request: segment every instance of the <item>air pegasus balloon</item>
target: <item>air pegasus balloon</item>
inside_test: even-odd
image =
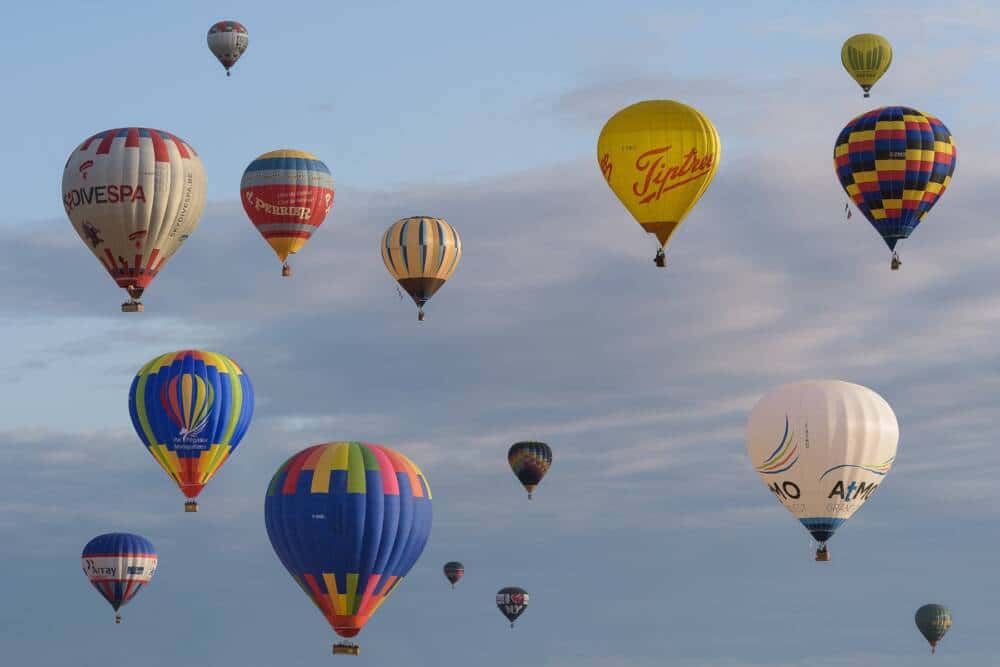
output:
[[[679,102],[667,100],[650,100],[634,104],[619,111],[607,121],[600,134],[597,145],[598,164],[610,188],[646,232],[655,236],[660,245],[654,262],[661,267],[665,265],[664,249],[674,232],[707,190],[718,168],[721,152],[719,136],[712,122],[699,111]]]
[[[136,432],[150,453],[176,483],[186,497],[185,512],[197,512],[198,505],[195,499],[236,448],[249,428],[254,406],[254,394],[249,378],[235,361],[223,355],[199,350],[185,350],[158,356],[141,368],[132,383],[129,395],[129,411]]]
[[[240,22],[229,20],[223,20],[212,25],[207,34],[207,41],[209,49],[224,67],[226,72],[226,76],[230,77],[230,70],[246,50],[249,42],[249,37],[246,29]]]
[[[246,214],[282,262],[282,276],[291,276],[291,269],[287,261],[289,255],[299,252],[325,220],[334,200],[333,179],[327,166],[312,153],[291,149],[283,149],[262,154],[247,167],[241,180],[241,200]]]
[[[92,585],[108,602],[115,612],[115,623],[121,623],[120,608],[132,600],[139,591],[151,580],[158,563],[158,556],[152,544],[144,537],[129,533],[110,533],[96,536],[84,547],[81,557],[81,562],[84,573]]]
[[[138,299],[170,258],[198,225],[205,203],[206,182],[202,162],[191,146],[171,133],[149,128],[130,127],[103,131],[91,136],[70,154],[65,166],[62,182],[62,196],[65,210],[76,232],[115,282],[129,293],[130,300],[122,305],[122,312],[141,312],[144,308]]]
[[[424,305],[444,284],[454,274],[462,254],[462,243],[457,231],[443,219],[421,216],[399,219],[384,233],[381,243],[381,252],[384,264],[391,275],[412,298],[418,309],[418,320],[424,321]]]
[[[750,460],[765,486],[801,523],[817,542],[816,561],[829,561],[828,540],[877,490],[895,461],[899,434],[896,417],[887,402],[875,392],[863,386],[835,380],[819,380],[784,385],[760,399],[751,412],[746,429],[746,444]]]
[[[275,473],[267,489],[265,501],[266,532],[280,561],[341,638],[355,637],[386,599],[395,591],[423,551],[430,534],[432,518],[431,492],[426,478],[414,463],[397,451],[384,446],[355,442],[333,442],[304,449],[287,460]],[[358,654],[359,646],[341,641],[332,648],[335,654]]]
[[[850,75],[863,89],[865,98],[870,97],[870,89],[887,72],[892,60],[892,49],[889,41],[880,35],[864,33],[855,35],[847,39],[842,47],[841,57],[844,68]]]
[[[833,156],[836,174],[844,190],[884,240],[892,253],[890,268],[897,271],[901,264],[896,248],[898,241],[908,238],[937,202],[950,184],[957,160],[957,151],[950,132],[939,119],[907,107],[894,106],[875,109],[855,118],[847,124],[836,140]]]

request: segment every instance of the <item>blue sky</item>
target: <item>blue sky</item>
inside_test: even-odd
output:
[[[829,9],[778,3],[716,3],[711,11],[669,3],[298,3],[286,10],[259,2],[193,3],[105,3],[8,7],[0,70],[10,101],[0,112],[10,130],[1,169],[0,239],[10,251],[0,267],[0,453],[0,648],[12,664],[94,666],[137,659],[148,665],[311,665],[327,660],[333,633],[274,557],[263,528],[263,493],[274,469],[291,453],[319,441],[361,439],[399,448],[420,464],[434,489],[434,525],[429,546],[407,580],[361,634],[362,664],[600,667],[822,667],[915,665],[931,659],[911,620],[916,607],[933,600],[951,606],[957,622],[932,664],[974,666],[994,663],[996,479],[996,328],[1000,318],[994,192],[998,178],[995,78],[1000,11],[988,3],[840,3]],[[744,454],[743,427],[755,399],[778,383],[831,376],[871,386],[894,406],[902,431],[898,462],[880,492],[835,538],[829,567],[811,561],[807,535],[759,483]],[[101,129],[132,124],[160,127],[188,139],[206,162],[210,200],[200,226],[151,287],[141,317],[118,313],[121,296],[67,224],[57,193],[65,158],[81,139]],[[183,515],[180,495],[133,435],[125,400],[133,372],[156,353],[189,347],[224,351],[248,369],[260,401],[248,437],[202,496],[199,515]],[[655,97],[679,99],[704,111],[720,129],[724,157],[716,181],[671,243],[669,269],[654,270],[651,245],[604,185],[593,155],[603,120],[628,102]],[[902,250],[904,270],[891,275],[885,246],[859,214],[847,223],[830,158],[835,135],[852,116],[880,104],[909,104],[937,116],[952,130],[959,154],[953,185]],[[297,259],[295,278],[281,282],[272,253],[246,220],[237,199],[242,170],[258,153],[286,146],[311,150],[329,164],[338,196],[328,221]],[[417,327],[410,304],[400,302],[375,248],[381,231],[397,218],[418,212],[445,217],[462,233],[463,263]],[[78,569],[78,552],[93,535],[111,530],[137,531],[154,541],[162,558],[155,580],[129,605],[120,628]],[[885,34],[894,44],[894,63],[867,103],[838,63],[842,39],[861,30]],[[506,466],[506,447],[528,437],[551,443],[556,462],[530,505]],[[208,25],[231,16],[249,27],[251,46],[228,81],[204,45]],[[492,604],[495,591],[509,584],[527,588],[532,604],[512,632]],[[439,570],[451,558],[465,562],[468,575],[453,592]]]

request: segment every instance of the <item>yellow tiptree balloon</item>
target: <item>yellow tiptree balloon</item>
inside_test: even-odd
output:
[[[846,40],[842,48],[842,64],[847,71],[864,90],[864,97],[868,98],[871,87],[887,72],[892,60],[892,48],[887,39],[879,35],[866,33],[855,35]]]
[[[674,231],[699,200],[711,182],[717,170],[721,152],[719,136],[713,124],[700,111],[679,102],[667,100],[651,100],[637,103],[623,109],[609,119],[600,133],[597,148],[598,163],[610,187],[640,225],[649,233],[655,235],[661,246],[657,253],[656,265],[664,266],[664,249]]]

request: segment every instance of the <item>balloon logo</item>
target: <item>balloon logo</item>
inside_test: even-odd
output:
[[[242,24],[236,21],[227,20],[215,23],[209,30],[207,36],[207,42],[210,50],[224,67],[226,72],[226,77],[230,76],[230,70],[246,50],[249,42],[248,32]]]
[[[144,585],[150,581],[157,567],[158,559],[155,549],[151,543],[143,537],[128,533],[111,533],[96,536],[84,547],[81,557],[81,562],[84,573],[92,585],[108,602],[116,612],[115,623],[121,623],[121,616],[118,612],[121,607],[131,601]]]
[[[306,151],[283,149],[262,154],[247,167],[241,180],[241,199],[246,214],[282,262],[282,275],[287,277],[292,273],[287,261],[289,255],[299,252],[323,223],[333,203],[334,194],[332,177],[326,165],[313,154]]]
[[[658,266],[665,266],[664,249],[676,229],[708,188],[717,171],[721,153],[720,137],[711,121],[699,111],[679,102],[667,100],[651,100],[637,103],[619,111],[607,121],[600,134],[597,145],[598,164],[610,188],[645,231],[655,236],[660,246],[655,261]]]
[[[895,271],[901,265],[895,248],[898,241],[908,238],[939,199],[950,183],[956,165],[957,153],[950,131],[938,119],[911,108],[895,106],[875,109],[853,119],[840,133],[834,146],[834,165],[837,176],[844,190],[880,235],[893,253],[891,268]]]
[[[527,492],[530,500],[534,490],[548,471],[552,461],[552,450],[546,443],[533,441],[517,442],[509,448],[508,455],[508,462],[512,470]]]
[[[847,39],[843,45],[841,55],[843,65],[845,69],[863,89],[865,98],[870,97],[869,91],[872,87],[887,71],[892,61],[892,49],[890,43],[884,37],[874,34],[856,34]]]
[[[341,637],[355,637],[379,607],[395,591],[423,551],[430,534],[432,515],[430,487],[421,470],[405,456],[387,447],[357,442],[338,442],[312,446],[294,455],[277,470],[268,486],[265,502],[265,519],[267,534],[280,561]],[[340,643],[333,648],[335,653],[357,653],[357,645]]]
[[[131,386],[129,397],[129,410],[136,432],[151,454],[178,485],[186,497],[185,510],[189,512],[197,511],[196,498],[241,441],[249,426],[253,411],[253,390],[249,378],[233,360],[223,355],[199,350],[186,350],[158,356],[140,369]]]
[[[462,254],[462,244],[457,231],[443,219],[417,216],[398,220],[384,233],[381,244],[382,258],[389,273],[410,296],[418,307],[418,320],[424,321],[423,307],[454,273]]]
[[[884,399],[868,388],[840,381],[810,381],[783,386],[763,397],[752,410],[747,426],[747,448],[750,459],[765,486],[801,523],[818,543],[816,560],[829,561],[828,540],[876,491],[895,460],[899,434],[895,415]]]
[[[85,140],[68,158],[62,180],[63,205],[75,230],[117,285],[128,292],[130,300],[121,306],[124,312],[142,312],[143,304],[138,300],[169,259],[197,226],[205,203],[205,173],[200,159],[191,146],[174,135],[160,130],[133,127],[102,131]]]
[[[513,628],[515,622],[526,609],[529,601],[529,595],[524,589],[517,587],[504,587],[496,595],[496,604],[501,613],[507,618],[510,623],[510,627]]]

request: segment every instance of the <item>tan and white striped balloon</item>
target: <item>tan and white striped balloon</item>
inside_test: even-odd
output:
[[[443,219],[420,216],[399,219],[384,233],[381,244],[382,257],[388,271],[410,295],[418,307],[418,320],[424,320],[423,306],[455,272],[462,253],[462,245],[458,232]]]
[[[122,305],[123,311],[139,312],[144,308],[137,300],[162,267],[198,225],[205,203],[206,182],[202,162],[190,145],[170,133],[155,129],[131,127],[103,131],[85,140],[68,158],[62,180],[62,197],[66,212],[76,232],[120,287],[127,290],[132,300]]]
[[[787,509],[792,512],[819,543],[818,560],[829,560],[826,542],[874,493],[895,461],[899,434],[896,417],[888,403],[874,391],[860,385],[834,380],[817,380],[784,385],[766,395],[754,407],[747,423],[746,444],[751,462],[766,486]]]

